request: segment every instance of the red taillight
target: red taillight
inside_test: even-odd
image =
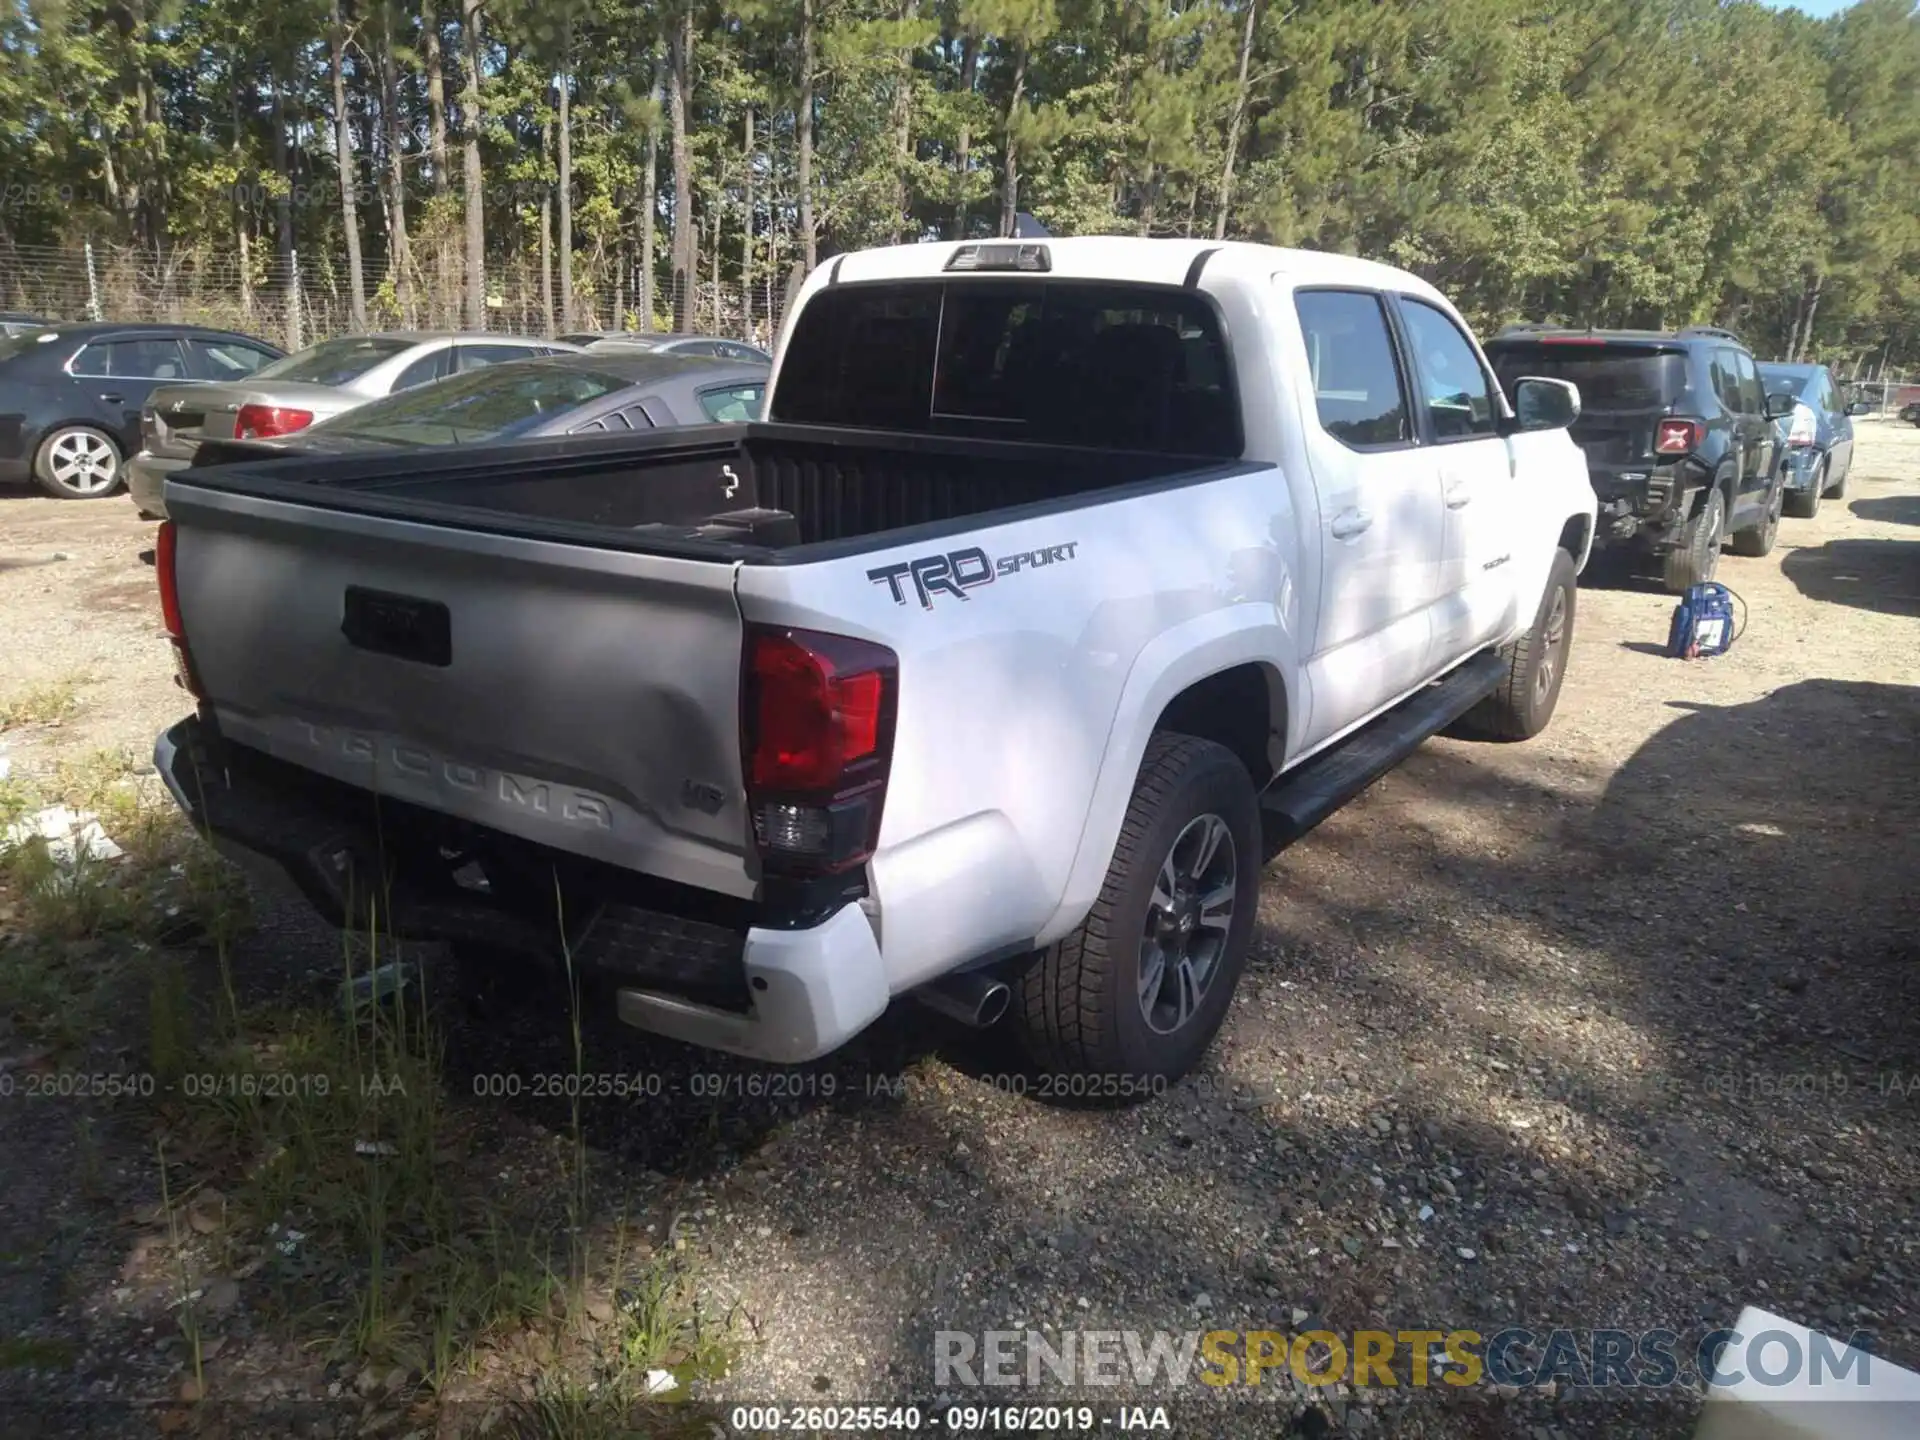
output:
[[[155,564],[164,630],[175,652],[176,662],[176,682],[197,698],[203,698],[192,664],[185,634],[179,599],[177,579],[177,539],[174,521],[161,521],[156,538]]]
[[[1700,421],[1688,419],[1663,419],[1657,424],[1654,447],[1656,453],[1672,455],[1686,454],[1698,447],[1704,436],[1704,426]]]
[[[743,691],[743,759],[756,840],[770,865],[817,872],[846,870],[865,861],[875,844],[889,769],[897,695],[897,658],[889,648],[853,638],[801,630],[758,627],[748,630]]]
[[[286,407],[255,404],[245,404],[236,413],[235,438],[241,440],[273,438],[303,430],[313,422],[314,414],[310,411]]]

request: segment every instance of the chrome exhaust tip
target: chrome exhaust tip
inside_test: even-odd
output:
[[[946,976],[914,991],[914,996],[927,1007],[962,1024],[977,1028],[988,1028],[1002,1018],[1009,1007],[1011,999],[1010,988],[1004,981],[985,971],[969,971]]]

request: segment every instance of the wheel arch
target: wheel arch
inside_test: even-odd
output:
[[[1287,728],[1295,717],[1286,678],[1294,669],[1295,640],[1271,606],[1240,605],[1209,613],[1162,633],[1140,653],[1132,668],[1097,770],[1091,805],[1058,907],[1037,938],[1043,945],[1077,927],[1100,892],[1145,755],[1153,735],[1189,725],[1198,726],[1198,738],[1217,740],[1247,764],[1257,789],[1278,770],[1290,739]],[[1258,719],[1235,712],[1235,706],[1259,707]],[[1264,727],[1263,745],[1254,738],[1258,727]]]

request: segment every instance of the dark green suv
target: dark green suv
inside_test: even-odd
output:
[[[1488,357],[1510,399],[1516,378],[1537,375],[1576,383],[1581,393],[1581,413],[1570,433],[1585,453],[1600,509],[1595,545],[1632,545],[1661,558],[1666,586],[1676,593],[1713,576],[1722,545],[1730,539],[1736,554],[1765,555],[1773,546],[1783,505],[1784,458],[1773,421],[1793,408],[1766,396],[1754,356],[1730,331],[1694,326],[1674,333],[1529,326],[1509,327],[1485,345]]]

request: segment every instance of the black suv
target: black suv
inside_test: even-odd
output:
[[[1507,328],[1484,346],[1510,400],[1516,378],[1540,375],[1576,383],[1582,411],[1570,433],[1585,453],[1600,509],[1596,544],[1631,543],[1662,557],[1666,587],[1677,593],[1714,575],[1722,542],[1730,535],[1736,554],[1764,556],[1773,546],[1783,505],[1786,474],[1774,421],[1791,411],[1791,397],[1766,397],[1753,355],[1730,331],[1693,326],[1674,333],[1584,330],[1530,325]]]

